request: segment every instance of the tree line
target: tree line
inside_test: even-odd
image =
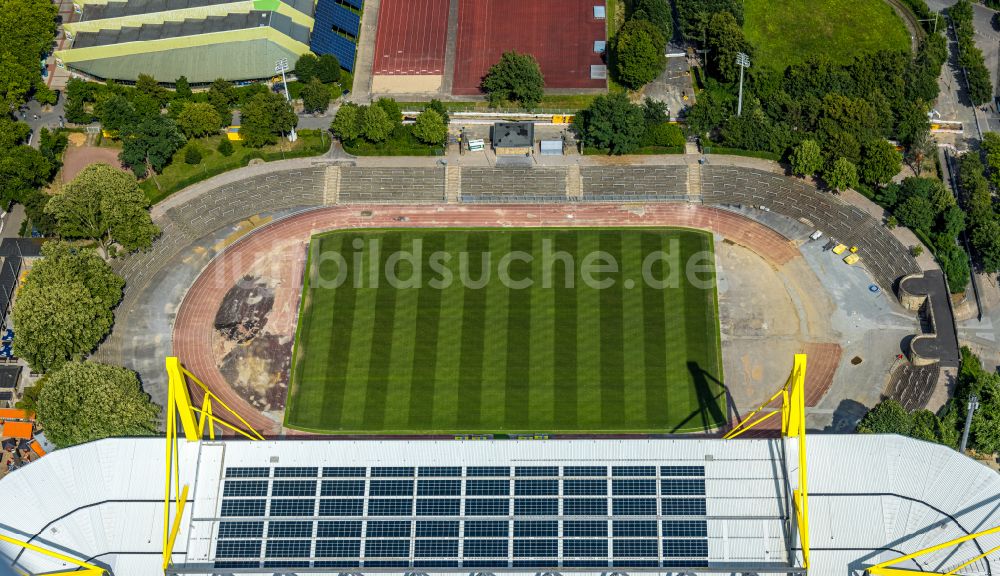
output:
[[[380,98],[370,105],[359,105],[352,103],[345,103],[340,107],[329,128],[344,144],[349,150],[361,143],[389,147],[413,144],[440,147],[446,144],[450,117],[444,104],[437,100],[431,100],[416,118],[414,124],[404,125],[402,112],[397,102],[391,98]]]
[[[974,105],[980,106],[989,102],[992,98],[993,90],[989,71],[986,67],[984,57],[981,50],[975,45],[974,36],[975,32],[973,19],[974,15],[972,4],[969,0],[960,0],[955,4],[947,9],[958,41],[959,61],[964,70],[970,99]]]
[[[986,167],[982,161],[980,155],[974,151],[962,155],[959,160],[958,179],[959,185],[958,193],[968,219],[968,238],[978,265],[982,272],[993,273],[1000,271],[1000,220],[994,207],[991,186],[995,189],[1000,183],[1000,134],[990,132],[985,134],[982,143],[982,153],[986,160]]]

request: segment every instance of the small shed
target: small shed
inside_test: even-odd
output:
[[[563,155],[564,151],[563,146],[563,140],[559,139],[553,140],[540,140],[540,154],[544,156],[551,155]]]
[[[534,128],[532,122],[495,122],[492,132],[492,145],[497,155],[529,155],[533,152],[534,140]]]

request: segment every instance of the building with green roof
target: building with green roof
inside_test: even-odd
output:
[[[314,0],[77,0],[75,8],[81,15],[80,21],[66,24],[64,28],[71,45],[55,53],[57,64],[98,79],[133,81],[141,74],[149,74],[166,83],[184,75],[190,83],[207,83],[219,78],[234,81],[269,78],[274,75],[276,61],[285,58],[292,67],[299,56],[309,51],[310,36],[314,23]]]

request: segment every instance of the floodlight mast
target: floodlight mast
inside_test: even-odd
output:
[[[287,58],[282,58],[276,61],[275,72],[280,72],[282,77],[282,83],[286,97],[286,101],[290,103],[290,97],[285,76],[285,72],[288,68],[288,62]],[[297,136],[294,125],[289,134],[288,138],[291,143],[297,140]]]
[[[750,66],[749,56],[742,52],[738,52],[736,59],[736,63],[740,68],[740,77],[739,94],[737,115],[741,117],[742,107],[743,77],[745,68]]]

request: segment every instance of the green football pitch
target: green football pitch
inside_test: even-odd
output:
[[[295,342],[285,421],[292,428],[323,433],[422,434],[540,432],[563,433],[676,432],[714,429],[726,421],[712,239],[709,233],[686,229],[647,229],[413,229],[337,231],[314,236],[311,243]]]

